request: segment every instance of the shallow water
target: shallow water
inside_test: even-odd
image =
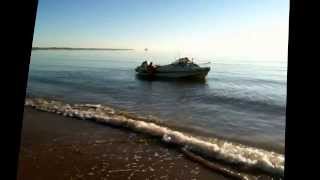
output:
[[[27,93],[30,96],[53,98],[72,103],[89,103],[110,105],[142,116],[150,116],[163,122],[182,126],[196,134],[205,134],[209,136],[218,136],[224,138],[233,139],[271,147],[275,149],[283,149],[284,145],[286,86],[286,62],[274,61],[260,61],[217,59],[212,60],[211,69],[205,82],[177,81],[146,81],[135,78],[134,68],[142,62],[146,56],[151,57],[156,64],[164,64],[174,60],[174,55],[169,53],[155,53],[146,55],[135,51],[64,51],[42,50],[32,52]]]

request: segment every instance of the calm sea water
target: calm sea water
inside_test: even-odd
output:
[[[66,51],[42,50],[32,52],[27,93],[30,96],[52,98],[58,99],[73,103],[92,103],[110,105],[140,115],[153,117],[165,122],[182,126],[196,134],[206,134],[206,136],[218,136],[224,138],[238,140],[271,147],[280,150],[284,148],[286,91],[286,83],[287,65],[285,61],[233,60],[214,58],[211,64],[211,69],[205,82],[175,81],[147,81],[136,79],[134,69],[147,57],[151,57],[154,63],[159,64],[171,63],[174,59],[174,54],[166,53],[151,53],[147,55],[142,52],[130,51]]]

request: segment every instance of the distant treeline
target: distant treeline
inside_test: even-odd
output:
[[[127,50],[125,51],[130,50],[135,50],[133,49],[129,49],[113,48],[79,48],[63,47],[32,47],[32,50],[105,50],[116,51]]]

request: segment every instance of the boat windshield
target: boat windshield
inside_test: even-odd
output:
[[[184,57],[186,58],[182,58],[178,59],[171,64],[183,64],[194,63],[190,60],[188,59],[190,58]]]

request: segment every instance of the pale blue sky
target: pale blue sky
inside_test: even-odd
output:
[[[174,51],[208,54],[217,56],[274,59],[286,59],[287,54],[288,32],[289,0],[39,0],[34,39],[34,46],[53,46],[86,47],[125,48],[132,48],[140,50],[146,47],[155,51]]]

